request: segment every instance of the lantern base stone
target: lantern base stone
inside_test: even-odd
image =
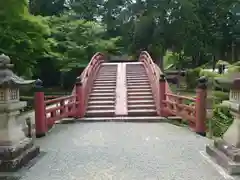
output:
[[[229,174],[234,175],[240,174],[240,162],[238,161],[233,160],[236,159],[240,160],[239,159],[240,155],[240,152],[236,153],[234,152],[232,148],[227,149],[225,148],[230,146],[229,145],[222,143],[224,142],[219,143],[216,141],[215,140],[214,145],[207,145],[206,150],[207,154],[219,165],[225,169]]]
[[[14,172],[26,165],[40,153],[40,149],[39,147],[34,145],[33,140],[29,138],[25,138],[25,139],[18,143],[19,144],[8,145],[2,146],[4,145],[0,145],[0,172]],[[0,144],[8,144],[10,143],[1,142],[0,140]]]
[[[240,149],[228,144],[228,143],[221,139],[219,140],[215,140],[213,144],[214,145],[207,145],[206,147],[206,151],[209,156],[218,164],[227,170],[228,173],[232,175],[239,174],[240,174]]]

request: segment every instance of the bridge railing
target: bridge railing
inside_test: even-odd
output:
[[[98,72],[101,65],[101,63],[103,63],[105,59],[105,57],[103,53],[97,52],[92,58],[88,65],[79,77],[79,90],[81,93],[80,97],[79,95],[80,103],[81,111],[79,115],[77,116],[82,117],[85,115],[85,114],[89,97],[89,96],[93,82],[96,77],[97,72]],[[76,85],[75,84],[72,94],[75,94],[76,89]]]
[[[148,53],[149,52],[144,51],[140,54],[139,61],[143,62],[143,64],[146,70],[148,77],[150,81],[152,91],[158,114],[160,115],[160,108],[159,91],[159,74],[156,69],[155,64],[152,59]]]
[[[154,63],[152,59],[148,53],[144,51],[140,55],[139,59],[143,64],[145,68],[148,75],[150,81],[153,94],[157,110],[159,116],[167,117],[172,116],[177,116],[188,121],[190,128],[199,134],[204,135],[206,134],[206,116],[207,90],[207,84],[206,86],[207,80],[204,78],[200,78],[198,85],[196,88],[196,98],[193,98],[179,95],[172,92],[168,83],[164,75],[159,67]]]
[[[144,51],[140,53],[139,61],[143,62],[143,64],[145,68],[150,81],[152,91],[154,98],[155,103],[157,110],[158,115],[161,115],[161,111],[160,94],[161,96],[160,89],[162,89],[159,82],[160,80],[160,76],[164,74],[163,73],[159,67],[155,64],[148,52]],[[168,93],[172,93],[172,92],[168,83],[167,81],[164,85],[164,90]]]
[[[35,105],[35,122],[36,136],[40,137],[45,135],[52,126],[58,121],[64,118],[71,117],[80,118],[84,116],[86,109],[89,96],[93,82],[99,69],[101,64],[104,60],[104,55],[100,53],[96,53],[92,58],[88,65],[77,79],[76,83],[70,96],[54,97],[50,98],[44,94],[42,86],[42,80],[36,80]]]
[[[76,100],[76,96],[74,95],[70,95],[72,96],[67,96],[49,100],[43,102],[46,103],[43,105],[47,108],[45,109],[46,115],[46,117],[47,127],[50,128],[55,124],[55,122],[63,118],[73,116],[73,117],[76,116],[76,111],[77,103],[79,103],[74,100]]]

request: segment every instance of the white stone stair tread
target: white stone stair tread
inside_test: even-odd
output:
[[[113,105],[90,105],[89,104],[88,109],[94,108],[98,108],[99,110],[103,110],[102,109],[106,110],[106,108],[110,109],[108,110],[115,109],[115,106]]]
[[[98,87],[93,86],[93,90],[96,89],[115,89],[117,87],[115,86],[96,86]]]
[[[95,97],[97,96],[93,97],[95,96],[91,97],[90,96],[89,100],[94,101],[100,100],[98,101],[103,100],[110,100],[110,99],[114,100],[116,98],[113,96],[109,96],[105,97],[107,96],[103,97]]]
[[[154,100],[129,100],[128,103],[131,104],[131,103],[134,104],[139,104],[143,103],[147,104],[154,103]]]
[[[131,113],[132,112],[146,113],[152,112],[156,112],[156,109],[131,109],[127,111]]]
[[[156,108],[155,105],[156,104],[130,104],[129,103],[128,108],[132,108],[137,109],[138,108],[142,108],[146,107],[146,109],[149,109],[150,107],[154,109]]]
[[[93,89],[92,93],[114,93],[115,91],[115,89]]]
[[[145,86],[141,85],[128,85],[128,89],[140,89],[138,88],[143,89],[149,89],[150,87],[150,85],[143,85]]]
[[[103,96],[107,96],[111,95],[115,96],[115,92],[107,92],[103,93],[93,92],[95,93],[90,93],[91,97],[93,95],[98,95],[99,97],[99,95]]]
[[[97,84],[98,83],[116,83],[116,80],[96,80],[93,82]]]
[[[147,96],[152,95],[152,92],[128,92],[128,95],[131,96],[139,96],[137,95],[141,96],[145,96],[146,95]]]
[[[108,110],[104,109],[102,110],[88,110],[87,112],[88,114],[93,113],[104,113],[102,114],[107,113],[114,113],[115,111],[115,109]]]
[[[140,89],[135,88],[137,89],[130,89],[129,87],[128,92],[142,92],[140,91],[145,92],[152,92],[152,91],[150,87],[145,89],[138,88]]]
[[[90,101],[89,100],[88,105],[92,106],[90,105],[94,105],[97,104],[95,105],[102,104],[113,104],[116,102],[114,101]]]

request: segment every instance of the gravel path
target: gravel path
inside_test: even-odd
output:
[[[41,145],[41,150],[46,153],[41,159],[24,174],[21,180],[116,180],[226,180],[225,179],[199,152],[204,151],[205,147],[209,140],[195,134],[184,128],[165,123],[128,123],[106,122],[104,123],[78,123],[57,125],[47,137],[37,140],[37,144]]]

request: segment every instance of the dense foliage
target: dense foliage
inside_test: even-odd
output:
[[[208,128],[210,128],[212,132],[212,135],[216,137],[222,137],[222,136],[227,130],[232,123],[233,121],[233,117],[230,112],[230,109],[227,107],[220,105],[219,107],[219,105],[215,107],[213,111],[213,116],[210,121],[209,119],[208,126]]]
[[[0,52],[10,55],[17,71],[21,75],[31,77],[40,77],[44,74],[52,72],[52,76],[60,77],[60,71],[67,71],[73,68],[85,66],[94,52],[101,51],[113,54],[118,53],[127,54],[135,56],[142,50],[148,50],[157,62],[162,59],[167,50],[172,50],[171,61],[177,68],[185,68],[194,67],[211,62],[210,64],[214,66],[218,59],[233,62],[238,60],[238,54],[236,49],[239,45],[239,17],[236,13],[240,11],[239,1],[235,0],[161,0],[138,0],[134,1],[126,0],[32,0],[10,0],[6,1],[0,0],[0,3],[5,5],[0,7]],[[59,79],[54,81],[59,83]]]

